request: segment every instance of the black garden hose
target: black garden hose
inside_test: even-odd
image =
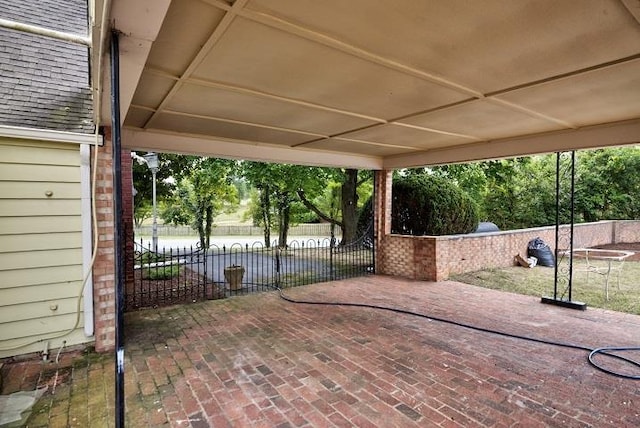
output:
[[[282,299],[288,302],[296,304],[334,306],[364,308],[388,311],[401,314],[419,317],[481,332],[499,335],[505,337],[549,345],[585,351],[589,352],[588,359],[589,363],[597,369],[607,374],[626,379],[636,380],[640,380],[640,374],[636,374],[624,373],[609,369],[595,361],[596,355],[602,355],[620,360],[640,369],[640,362],[612,352],[623,352],[640,351],[640,347],[604,347],[592,348],[580,345],[520,335],[481,327],[452,320],[419,313],[407,310],[363,303],[337,302],[331,302],[298,300],[288,297],[280,287],[274,286]]]

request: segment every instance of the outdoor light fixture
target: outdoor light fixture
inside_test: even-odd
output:
[[[153,251],[157,253],[158,245],[157,220],[156,195],[156,175],[159,166],[159,162],[157,153],[150,152],[143,156],[148,166],[152,173],[152,197],[153,213],[152,236],[152,245]]]

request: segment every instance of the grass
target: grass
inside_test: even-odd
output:
[[[589,274],[588,282],[586,272],[574,270],[571,300],[585,302],[590,307],[595,307],[633,314],[640,315],[640,262],[628,262],[624,263],[620,278],[620,285],[618,289],[617,272],[611,271],[609,282],[609,299],[605,300],[605,276],[593,273]],[[498,268],[454,275],[450,279],[468,284],[520,294],[536,296],[553,296],[554,280],[554,269],[546,267],[523,268],[518,266]],[[564,293],[566,286],[558,285],[558,297],[568,301],[568,296]],[[605,267],[604,262],[598,261],[599,266]],[[577,261],[574,268],[582,267]]]

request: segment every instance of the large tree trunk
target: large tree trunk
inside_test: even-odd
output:
[[[204,249],[208,247],[206,242],[205,241],[204,219],[201,213],[197,214],[196,224],[197,230],[199,237],[200,246],[203,250]]]
[[[281,248],[286,248],[287,244],[288,232],[290,220],[290,203],[289,199],[287,195],[280,197],[279,204],[279,233],[278,246]]]
[[[270,248],[270,244],[271,216],[271,205],[269,192],[269,188],[264,188],[260,190],[261,207],[263,226],[263,231],[265,243],[266,248]]]
[[[358,170],[354,169],[345,169],[345,178],[342,184],[341,191],[341,200],[342,222],[341,226],[342,232],[342,238],[341,245],[346,245],[354,242],[357,238],[357,224],[358,220],[357,211],[357,207],[358,197],[357,193],[358,177]]]
[[[210,238],[213,222],[213,207],[209,205],[206,209],[205,214],[205,241],[206,247],[204,248],[209,248],[210,244]]]

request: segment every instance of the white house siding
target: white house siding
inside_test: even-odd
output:
[[[42,351],[47,343],[50,349],[57,350],[64,341],[67,346],[92,341],[84,335],[82,313],[78,321],[78,300],[83,280],[82,257],[82,243],[80,149],[78,145],[7,139],[0,138],[0,358],[25,353]],[[8,349],[27,343],[32,344],[14,349]],[[70,334],[59,337],[72,330]]]

